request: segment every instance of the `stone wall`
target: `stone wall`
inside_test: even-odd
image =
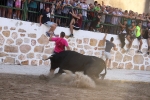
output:
[[[43,61],[40,59],[50,56],[53,51],[55,44],[54,42],[49,42],[48,38],[45,36],[45,32],[49,29],[43,25],[41,26],[40,27],[38,23],[25,22],[17,20],[2,18],[0,18],[0,63],[3,64],[11,64],[32,65],[36,65],[34,66],[43,65],[49,65],[51,61]],[[127,54],[125,51],[120,51],[120,42],[117,36],[108,34],[107,39],[109,39],[113,36],[115,40],[114,42],[117,46],[117,51],[111,51],[112,57],[112,67],[115,68],[127,69],[144,70],[150,70],[150,56],[146,55],[147,48],[147,44],[146,40],[143,40],[143,44],[142,49],[143,54],[140,54],[136,53],[136,52],[138,48],[138,43],[137,39],[134,40],[133,45],[131,49]],[[86,31],[78,30],[80,31],[74,31],[75,38],[66,38],[72,50],[76,51],[82,54],[96,56],[105,59],[104,54],[104,50],[105,44],[103,40],[104,35],[103,33],[99,33]],[[59,34],[62,30],[63,31],[69,36],[70,32],[68,28],[59,27],[55,30],[55,34]],[[127,40],[126,43],[128,44]],[[128,45],[124,46],[127,47]]]

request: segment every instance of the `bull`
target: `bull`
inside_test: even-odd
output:
[[[43,60],[47,60],[50,59],[51,63],[51,67],[52,65],[54,69],[55,67],[55,69],[59,67],[59,70],[57,74],[54,75],[57,76],[65,72],[63,71],[65,70],[69,70],[73,72],[74,74],[77,71],[81,71],[86,75],[87,75],[93,79],[101,77],[101,79],[105,79],[104,78],[107,72],[106,69],[106,65],[104,60],[100,58],[93,56],[91,56],[83,55],[74,51],[66,50],[68,51],[63,51],[57,54],[55,54],[51,56],[46,59]],[[100,73],[105,69],[105,73],[101,74]]]

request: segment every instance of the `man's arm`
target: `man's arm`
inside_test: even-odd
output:
[[[117,49],[115,43],[113,48],[116,52]]]
[[[67,50],[70,50],[70,47],[68,46],[66,46]]]
[[[42,24],[42,22],[41,22],[43,15],[40,15],[39,21],[40,23],[40,27]]]
[[[52,38],[53,34],[51,32],[50,35],[49,41],[52,41]]]
[[[107,32],[106,34],[105,32],[105,35],[103,39],[105,42],[106,40]]]

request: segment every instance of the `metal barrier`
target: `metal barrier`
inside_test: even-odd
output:
[[[44,5],[50,7],[51,9],[53,4],[54,5],[56,6],[56,4],[48,2],[43,2],[40,0],[34,0],[33,2],[37,3],[35,4],[35,8],[30,7],[28,1],[29,0],[25,0],[25,2],[22,2],[21,7],[22,8],[18,8],[14,7],[14,2],[12,7],[7,5],[7,4],[6,0],[5,1],[3,0],[4,1],[1,0],[0,3],[0,8],[1,16],[4,17],[10,18],[8,17],[12,18],[14,17],[12,12],[12,14],[11,17],[10,17],[8,12],[11,10],[14,12],[20,11],[18,12],[20,12],[19,19],[25,21],[29,21],[38,23],[39,21],[39,17],[42,12],[43,9],[40,8],[43,4],[43,8],[44,8]],[[114,34],[118,34],[120,31],[120,25],[116,24],[116,25],[111,24],[111,19],[113,16],[114,15],[106,14],[105,15],[105,19],[104,23],[101,23],[99,27],[98,25],[95,29],[97,30],[98,29],[99,31],[99,28],[102,32],[107,33]],[[97,12],[96,11],[80,9],[81,8],[67,6],[66,8],[70,9],[68,10],[75,9],[76,9],[77,12],[82,11],[87,11],[87,19],[82,21],[85,25],[86,26],[82,26],[86,28],[86,30],[90,30],[88,29],[90,25],[94,20],[94,19],[97,15]],[[57,18],[61,18],[61,22],[62,26],[64,27],[68,27],[71,19],[71,15],[69,14],[62,13],[61,15],[54,14],[54,17],[51,18],[52,21],[56,20]],[[120,17],[119,18],[122,23],[125,19],[127,19],[128,18]],[[105,20],[109,17],[110,20]],[[101,27],[101,26],[103,26],[102,30]],[[62,25],[64,24],[66,24],[66,25]],[[7,11],[7,16],[6,14]],[[5,11],[5,15],[4,13]],[[135,18],[134,20],[136,20]]]

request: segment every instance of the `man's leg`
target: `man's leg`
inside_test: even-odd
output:
[[[85,20],[88,18],[86,16],[82,16],[84,22],[82,24],[82,28],[80,29],[84,30],[85,24]]]
[[[52,23],[50,30],[49,28],[49,32],[54,32],[55,28],[56,30],[57,24],[55,22],[53,25]]]
[[[150,38],[148,38],[147,41],[148,47],[148,51],[147,53],[149,56],[150,52]]]
[[[70,23],[70,30],[71,34],[69,35],[73,35],[73,25],[75,22],[75,20],[73,18]]]
[[[141,38],[139,41],[140,43],[139,48],[139,52],[142,53],[141,50],[142,45],[143,43]]]
[[[111,69],[111,57],[108,61],[108,68]]]
[[[108,66],[108,58],[107,57],[105,61],[107,68]]]

